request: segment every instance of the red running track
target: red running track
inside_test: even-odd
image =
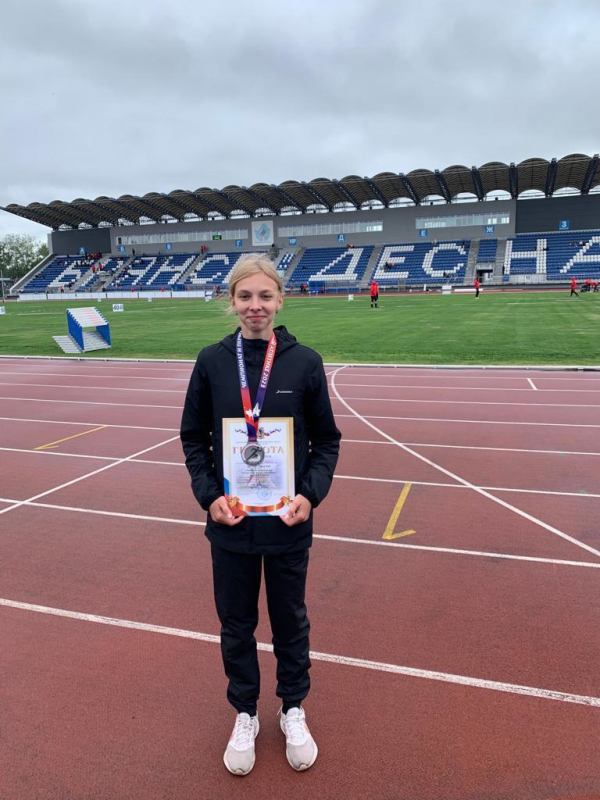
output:
[[[304,798],[531,800],[600,797],[599,723],[600,519],[600,380],[592,373],[345,368],[335,374],[334,407],[344,439],[338,472],[329,498],[316,513],[309,585],[313,689],[305,706],[321,755],[307,774],[294,774],[287,764],[278,725],[273,655],[260,653],[264,678],[257,766],[244,781],[228,775],[220,759],[234,719],[224,697],[225,682],[220,661],[203,513],[192,498],[176,434],[190,365],[19,360],[0,361],[0,451],[3,465],[0,510],[0,669],[4,678],[1,767],[4,795],[11,798],[228,798],[242,791],[266,799],[297,791]],[[403,488],[405,500],[393,532],[416,531],[388,542],[382,538]],[[270,642],[263,601],[258,641]]]

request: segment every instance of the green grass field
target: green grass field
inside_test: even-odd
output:
[[[300,341],[318,350],[328,362],[418,363],[427,364],[563,364],[600,365],[600,294],[589,294],[570,300],[567,291],[547,293],[484,293],[477,301],[473,295],[420,295],[382,296],[379,310],[370,310],[368,296],[356,296],[352,303],[345,297],[288,298],[276,324],[284,324]],[[98,357],[194,358],[201,348],[235,330],[235,319],[224,314],[224,301],[159,300],[124,300],[125,312],[113,314],[110,300],[95,304],[110,321],[113,348],[95,353]],[[63,355],[51,336],[66,334],[66,307],[93,305],[89,300],[74,304],[60,301],[7,303],[5,316],[0,316],[0,354],[25,355]]]

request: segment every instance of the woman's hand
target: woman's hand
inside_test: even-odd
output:
[[[307,498],[299,494],[296,495],[285,514],[280,517],[283,522],[290,527],[308,520],[311,510],[311,503]]]
[[[241,522],[244,517],[242,516],[235,516],[233,515],[225,497],[221,496],[210,505],[209,510],[211,517],[214,521],[224,525],[233,526]]]

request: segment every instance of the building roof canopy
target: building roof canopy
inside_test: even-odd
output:
[[[370,178],[350,175],[338,180],[321,177],[305,182],[289,180],[277,185],[257,183],[250,187],[230,185],[220,190],[202,187],[192,191],[178,189],[166,194],[152,191],[140,197],[128,194],[115,199],[102,196],[92,200],[81,198],[68,202],[56,200],[46,204],[34,202],[28,205],[8,204],[3,210],[55,229],[106,225],[135,224],[146,221],[183,221],[191,216],[204,219],[215,215],[220,217],[255,216],[266,213],[305,212],[309,209],[362,208],[370,203],[378,203],[387,206],[399,200],[409,200],[417,204],[432,196],[440,196],[449,201],[468,193],[482,198],[494,191],[509,192],[514,199],[524,192],[539,191],[548,196],[559,190],[571,188],[586,193],[600,184],[600,158],[581,154],[570,154],[558,160],[548,161],[542,158],[530,158],[516,165],[490,161],[478,168],[455,164],[442,170],[416,169],[405,175],[392,172],[382,172]]]

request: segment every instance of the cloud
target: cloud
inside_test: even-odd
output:
[[[600,19],[600,7],[590,0],[506,2],[500,7],[478,2],[354,0],[284,4],[274,0],[228,0],[217,5],[186,0],[167,5],[161,0],[25,0],[5,6],[0,33],[0,102],[5,115],[0,130],[0,205],[169,190],[331,177],[484,163],[490,160],[519,161],[532,156],[559,157],[573,152],[596,153],[600,116],[594,90],[600,59],[593,34]],[[0,232],[27,224],[0,214]]]

